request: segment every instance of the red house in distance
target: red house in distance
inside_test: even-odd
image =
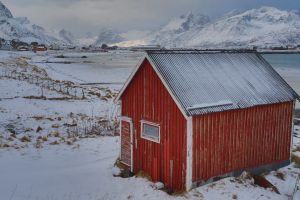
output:
[[[259,54],[253,51],[214,51],[182,50],[153,50],[146,52],[146,55],[138,65],[120,92],[116,99],[121,102],[121,152],[120,159],[134,173],[142,171],[148,174],[154,182],[163,182],[170,192],[185,191],[197,186],[228,176],[236,176],[245,170],[254,173],[259,173],[280,168],[290,163],[293,120],[295,102],[300,97]]]

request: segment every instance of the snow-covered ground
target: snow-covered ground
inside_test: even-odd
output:
[[[80,146],[75,147],[63,145],[53,146],[49,146],[43,149],[34,149],[28,148],[20,150],[0,150],[1,167],[0,180],[0,195],[1,199],[5,199],[22,200],[27,199],[50,200],[105,200],[116,199],[120,200],[125,199],[186,199],[245,199],[250,200],[257,199],[261,199],[283,200],[288,199],[293,190],[296,177],[300,170],[295,168],[291,165],[280,170],[284,175],[285,181],[277,177],[274,172],[266,176],[279,189],[280,195],[270,190],[259,187],[253,184],[252,180],[245,179],[227,178],[211,184],[194,189],[188,193],[177,196],[171,196],[162,191],[156,190],[152,183],[145,179],[136,177],[128,178],[122,178],[112,176],[119,170],[113,166],[119,153],[119,137],[102,137],[104,138],[85,139],[79,142]]]
[[[266,175],[267,179],[278,188],[280,194],[254,185],[252,179],[231,177],[194,189],[188,193],[177,195],[171,195],[156,189],[150,181],[140,177],[122,178],[113,176],[120,170],[113,166],[119,155],[119,137],[114,135],[114,124],[107,122],[115,119],[118,109],[112,101],[115,94],[120,88],[141,56],[141,53],[119,51],[111,53],[50,52],[36,54],[28,52],[0,52],[0,195],[0,199],[17,200],[78,200],[123,199],[249,199],[290,199],[293,192],[297,176],[300,172],[299,166],[294,163],[276,172],[272,172]],[[10,75],[13,77],[1,77],[3,70],[15,70],[26,76],[33,74],[41,79],[47,77],[46,85],[36,84],[34,80],[19,79],[17,75]],[[279,69],[289,83],[295,82],[294,88],[300,86],[299,78],[295,75],[298,71]],[[54,82],[62,85],[63,89],[67,87],[78,89],[77,97],[50,85]],[[300,157],[300,139],[295,136],[294,141],[293,154]],[[85,98],[81,99],[80,90],[85,91]],[[300,199],[299,191],[293,199]],[[85,134],[78,134],[78,132],[88,132]],[[104,134],[94,134],[98,131]],[[50,87],[46,86],[49,80]],[[299,129],[296,125],[294,130]],[[67,83],[61,81],[72,81]]]

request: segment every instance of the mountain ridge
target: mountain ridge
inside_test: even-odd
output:
[[[239,11],[235,10],[205,24],[201,27],[195,26],[188,30],[178,35],[178,34],[169,32],[169,36],[163,33],[164,37],[155,37],[150,43],[159,44],[166,47],[211,48],[233,48],[240,47],[242,48],[255,47],[294,46],[295,45],[300,45],[300,15],[298,11],[290,11],[280,10],[276,8],[264,6],[256,9],[252,9],[244,11]],[[163,38],[176,38],[171,40],[165,39]]]

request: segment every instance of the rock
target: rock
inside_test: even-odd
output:
[[[15,133],[11,133],[13,134],[10,134],[10,137],[16,138],[16,134]]]
[[[31,128],[26,128],[25,127],[24,132],[30,132],[34,130]]]
[[[154,183],[154,188],[158,190],[162,190],[164,188],[164,184],[161,182],[158,182]]]
[[[52,128],[59,128],[61,126],[58,124],[54,124],[53,123]]]
[[[39,125],[36,130],[37,133],[43,130]]]
[[[68,145],[73,145],[73,141],[67,140],[66,143]]]
[[[59,143],[59,142],[55,140],[56,141],[54,141],[48,144],[53,145],[58,145]]]
[[[2,144],[3,149],[4,148],[6,148],[10,147],[10,145],[5,143],[6,144]]]

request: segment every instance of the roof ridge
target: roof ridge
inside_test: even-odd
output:
[[[178,48],[180,49],[164,49],[150,50],[146,50],[146,53],[149,54],[170,54],[168,53],[177,54],[183,54],[192,53],[190,54],[201,53],[258,53],[257,50],[253,49],[187,49],[181,48],[183,49]]]

